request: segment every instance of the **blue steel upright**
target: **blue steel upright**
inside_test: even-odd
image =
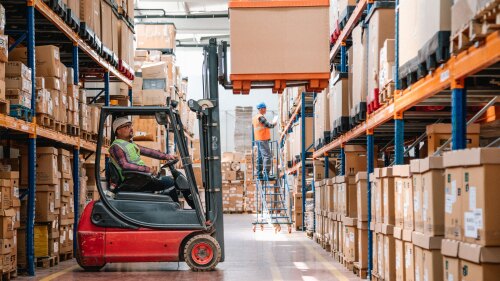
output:
[[[347,72],[347,49],[346,44],[345,42],[341,42],[340,53],[340,61],[341,59],[340,71],[343,73]]]
[[[133,93],[132,88],[130,88],[128,90],[128,94],[131,107],[133,104]]]
[[[467,127],[466,112],[466,100],[467,96],[466,94],[466,90],[464,87],[462,80],[461,83],[457,83],[453,89],[452,87],[452,150],[466,149],[466,133]]]
[[[306,132],[305,131],[306,127],[305,122],[306,122],[305,115],[305,94],[303,91],[301,94],[301,110],[300,114],[301,122],[301,181],[302,187],[301,185],[302,191],[302,227],[303,231],[306,231],[305,221],[306,199],[306,146],[305,142],[306,136],[305,137]]]
[[[395,148],[394,146],[395,154],[395,165],[400,165],[404,164],[404,121],[401,116],[397,117],[396,117],[394,121],[395,125]]]
[[[345,175],[345,153],[344,144],[342,144],[340,150],[341,165],[340,168],[340,175],[343,176]]]
[[[368,206],[367,210],[368,216],[368,226],[370,226],[372,220],[371,211],[372,206],[371,205],[371,183],[369,179],[370,174],[374,172],[374,140],[373,131],[368,131],[367,134],[367,174],[368,178],[367,183],[367,193],[368,203],[367,201]],[[371,280],[372,263],[373,263],[372,259],[373,247],[373,233],[369,228],[368,233],[368,274]]]
[[[73,193],[74,199],[73,197],[74,205],[74,218],[73,237],[76,239],[73,239],[73,247],[74,253],[76,253],[77,247],[77,243],[76,236],[78,227],[79,215],[80,190],[79,165],[79,147],[73,147],[73,177],[74,189]],[[78,44],[75,43],[73,46],[73,55],[72,53],[73,63],[72,61],[74,74],[73,77],[73,84],[78,86],[79,80],[79,51]]]
[[[74,239],[73,240],[73,250],[75,254],[77,250],[77,233],[79,218],[79,211],[80,195],[79,160],[79,147],[73,147],[73,179],[74,189],[73,193],[74,199],[73,197],[74,203],[74,220],[73,235]]]
[[[73,78],[73,83],[74,85],[78,85],[79,81],[79,50],[77,42],[76,44],[75,42],[73,46],[72,59],[73,69],[74,73]],[[84,102],[86,101],[81,101]]]
[[[26,235],[27,272],[31,277],[35,275],[34,237],[35,205],[36,183],[36,134],[30,134],[28,144],[28,200]],[[27,9],[27,58],[28,66],[31,70],[32,88],[32,97],[31,104],[32,116],[36,116],[36,81],[35,76],[36,72],[35,55],[35,18],[34,2],[28,0]]]

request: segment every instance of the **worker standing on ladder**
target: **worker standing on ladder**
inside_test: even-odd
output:
[[[276,125],[277,121],[268,122],[265,116],[267,111],[266,104],[263,102],[256,106],[258,112],[253,118],[252,122],[254,133],[254,137],[258,148],[257,167],[257,179],[264,179],[264,175],[268,176],[271,168],[272,155],[270,145],[271,136],[270,129]]]

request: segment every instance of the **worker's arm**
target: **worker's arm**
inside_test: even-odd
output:
[[[118,164],[122,169],[124,171],[134,171],[146,173],[151,173],[151,169],[149,167],[145,166],[137,165],[129,162],[124,151],[117,145],[115,145],[110,148],[110,155]]]
[[[176,156],[167,154],[159,151],[141,146],[137,146],[141,149],[140,150],[141,155],[151,158],[159,160],[171,160],[176,159]]]
[[[274,128],[275,126],[275,124],[269,123],[265,117],[264,116],[260,116],[262,117],[259,117],[259,122],[265,126],[265,127],[270,128]]]

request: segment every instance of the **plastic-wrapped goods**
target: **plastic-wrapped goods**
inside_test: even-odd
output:
[[[142,25],[138,24],[140,25],[135,25],[135,29],[137,38],[137,48],[140,49],[144,48],[147,49],[175,49],[176,28],[174,24],[169,25],[165,24],[157,25]]]

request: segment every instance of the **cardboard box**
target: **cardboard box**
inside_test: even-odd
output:
[[[35,218],[36,222],[47,222],[52,221],[57,218],[57,215],[55,207],[55,193],[50,191],[49,192],[43,191],[36,191],[36,197]]]
[[[142,93],[142,101],[143,105],[164,105],[166,104],[166,100],[168,96],[168,93],[163,90],[143,90]]]
[[[133,116],[132,120],[134,131],[134,140],[137,141],[156,141],[154,142],[160,141],[161,138],[165,138],[165,128],[157,123],[156,119],[152,118],[143,117],[137,116]]]
[[[443,276],[443,263],[441,262],[443,258],[439,250],[428,250],[415,246],[415,280],[424,280],[435,281],[442,280]]]
[[[51,45],[45,46],[36,46],[35,51],[37,55],[36,58],[36,77],[60,77],[60,59],[59,48]],[[20,61],[27,65],[27,47],[18,47],[8,54],[11,61]]]
[[[404,243],[402,240],[396,239],[395,240],[395,280],[400,281],[405,281],[406,279],[406,262],[405,257],[406,259]]]
[[[427,137],[427,141],[428,155],[431,155],[449,139],[451,138],[452,124],[439,123],[435,124],[427,125],[426,129]],[[467,127],[467,136],[466,138],[467,148],[479,147],[479,142],[480,124],[472,124]],[[445,148],[444,151],[450,150],[449,148]]]
[[[357,217],[358,221],[367,221],[368,219],[368,211],[367,184],[367,180],[368,180],[366,172],[359,172],[356,174],[357,194]],[[373,209],[376,206],[372,206]]]
[[[30,81],[31,81],[31,69],[21,62],[19,61],[10,61],[5,64],[5,77],[22,77]]]
[[[5,80],[5,88],[8,89],[18,89],[25,92],[31,92],[32,85],[31,81],[23,77],[6,77]],[[5,91],[2,92],[5,93]]]
[[[395,280],[396,276],[395,265],[395,238],[389,235],[383,235],[383,249],[384,269],[384,280],[391,281],[391,280]],[[379,257],[380,259],[380,254]]]
[[[13,239],[6,239],[2,238],[1,240],[0,238],[0,254],[3,255],[10,254],[13,246]]]
[[[383,220],[384,224],[393,225],[395,224],[395,211],[394,196],[395,190],[394,183],[394,179],[391,167],[381,169],[382,173],[383,210]]]
[[[268,74],[309,73],[329,73],[329,43],[324,39],[329,37],[329,9],[327,5],[318,7],[267,7],[245,8],[230,8],[229,11],[231,19],[230,23],[232,52],[231,69],[233,74],[253,74],[257,73]],[[256,51],[265,49],[266,52]],[[293,49],[288,46],[295,46]]]
[[[333,85],[329,91],[329,96],[330,126],[331,130],[340,129],[344,129],[348,128],[349,121],[349,91],[348,87],[349,85],[349,81],[348,76],[342,73],[333,78]],[[346,175],[355,175],[356,171],[352,171],[346,168]],[[365,164],[366,167],[366,161]]]
[[[356,227],[350,226],[344,226],[344,242],[343,249],[344,259],[345,259],[350,262],[354,262],[358,260],[358,233]]]
[[[395,39],[388,39],[384,41],[383,47],[380,50],[379,62],[378,83],[378,87],[381,91],[384,87],[384,86],[391,82],[394,82],[394,74],[393,72],[395,60]]]
[[[45,88],[49,90],[56,90],[60,91],[61,89],[61,82],[59,78],[55,77],[45,77],[44,82],[45,80]]]
[[[8,49],[9,45],[8,41],[8,36],[6,35],[0,35],[0,62],[6,63],[8,61],[9,57],[9,53]]]
[[[176,42],[176,30],[175,25],[171,24],[151,25],[137,25],[135,28],[137,39],[137,48],[139,49],[143,48],[150,49],[175,49]]]
[[[149,79],[167,79],[168,77],[168,70],[169,72],[168,66],[166,62],[156,62],[158,63],[153,63],[145,65],[142,68],[142,75],[143,81]]]
[[[379,87],[378,73],[379,69],[379,55],[384,43],[386,39],[393,39],[395,32],[395,25],[394,16],[395,10],[392,8],[386,9],[380,8],[371,13],[370,14],[368,27],[369,39],[368,37],[369,45],[367,67],[368,68],[367,103],[368,104],[378,99]]]
[[[63,178],[67,179],[71,179],[72,177],[72,167],[70,159],[70,153],[68,150],[62,149],[58,149],[58,165],[59,171],[60,171]]]
[[[2,238],[13,238],[14,232],[14,218],[16,215],[15,209],[11,208],[10,209],[4,210],[1,213],[0,222],[1,220],[0,229],[0,233]]]
[[[370,230],[365,229],[361,229],[357,228],[358,236],[357,234],[358,242],[358,248],[357,246],[358,252],[358,259],[357,259],[360,269],[364,269],[368,267],[368,231]],[[374,245],[374,249],[376,244],[372,244]],[[372,235],[375,236],[377,235]]]
[[[416,281],[415,274],[415,254],[414,245],[410,242],[403,242],[404,246],[404,259],[405,275],[406,281]],[[441,262],[440,260],[439,263]]]
[[[464,242],[479,244],[485,246],[500,246],[500,222],[494,214],[500,213],[500,194],[496,188],[500,180],[500,149],[496,148],[475,148],[459,151],[456,156],[464,160],[466,165],[463,171],[463,183],[464,189],[461,203],[464,217]]]
[[[351,37],[352,37],[353,60],[352,67],[352,81],[358,81],[352,84],[352,90],[351,99],[352,99],[350,112],[350,116],[354,116],[355,114],[359,112],[359,104],[366,101],[367,85],[367,81],[366,77],[367,73],[366,69],[367,67],[367,50],[364,48],[367,48],[367,37],[368,31],[364,28],[362,22],[353,29]]]

